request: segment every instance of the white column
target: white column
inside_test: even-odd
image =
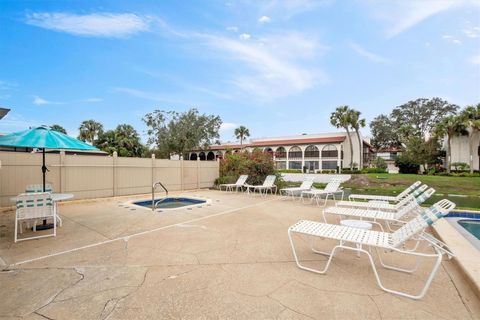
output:
[[[340,173],[341,171],[341,163],[342,159],[341,161],[342,147],[340,143],[337,147],[337,165],[339,168]]]

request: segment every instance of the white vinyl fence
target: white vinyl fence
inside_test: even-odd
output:
[[[59,154],[46,154],[47,173],[46,182],[52,184],[54,192],[73,193],[76,199],[85,199],[137,194],[150,193],[153,182],[160,181],[169,189],[173,191],[212,187],[219,174],[219,161],[200,161],[172,160],[149,158],[132,158],[111,156],[68,155],[63,152]],[[41,170],[42,158],[41,153],[5,152],[1,151],[0,156],[0,207],[11,206],[10,198],[24,191],[27,184],[42,184],[42,174]]]

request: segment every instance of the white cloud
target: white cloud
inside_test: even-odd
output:
[[[64,104],[64,102],[50,101],[43,98],[39,96],[33,96],[34,99],[33,99],[32,103],[36,105],[46,105],[50,104],[50,105],[54,104],[56,105],[60,104]]]
[[[455,7],[472,4],[474,1],[464,0],[427,0],[415,1],[393,0],[392,1],[380,2],[381,3],[370,1],[370,2],[374,11],[374,16],[388,22],[389,26],[386,31],[387,37],[394,37],[424,21],[430,17]]]
[[[172,95],[157,93],[159,92],[154,92],[146,91],[138,89],[123,87],[118,87],[113,89],[113,91],[127,94],[131,96],[143,99],[159,102],[168,103],[181,104],[185,105],[187,104],[191,104],[191,102],[181,100],[171,96]]]
[[[462,30],[465,35],[470,38],[478,38],[480,35],[480,27],[470,27],[472,28],[467,28]]]
[[[450,35],[443,35],[442,38],[449,42],[456,44],[462,44],[462,41],[458,39],[457,40],[454,36]]]
[[[223,131],[231,130],[238,127],[239,125],[236,123],[227,122],[223,122],[221,125],[220,130]]]
[[[78,14],[55,12],[53,13],[44,12],[28,14],[26,18],[26,23],[39,27],[60,32],[64,32],[75,35],[98,37],[125,37],[139,32],[148,31],[150,20],[149,18],[130,13],[95,13],[82,15]]]
[[[243,33],[239,35],[239,38],[243,40],[247,40],[251,38],[251,35],[249,34]]]
[[[238,71],[232,74],[231,82],[242,90],[261,99],[270,100],[280,97],[299,93],[312,87],[316,81],[326,81],[326,77],[321,70],[316,70],[310,66],[304,65],[307,59],[315,56],[319,47],[315,41],[297,33],[277,35],[246,42],[223,37],[208,35],[203,35],[209,45],[215,49],[228,54],[225,58],[239,61],[243,64],[237,65]]]
[[[387,58],[383,57],[379,55],[366,50],[359,45],[355,43],[350,43],[350,47],[358,54],[363,57],[364,57],[373,62],[386,64],[391,63],[391,60]]]
[[[238,30],[238,27],[234,26],[231,26],[226,28],[227,31],[238,32],[239,28]]]
[[[271,18],[267,16],[263,15],[265,16],[261,16],[258,20],[259,23],[265,24],[270,22],[271,20]]]
[[[476,65],[480,65],[480,53],[479,55],[472,57],[471,56],[470,62]]]

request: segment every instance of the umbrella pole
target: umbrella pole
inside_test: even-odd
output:
[[[43,148],[42,153],[42,158],[43,164],[42,164],[43,182],[43,192],[45,192],[46,188],[46,174],[47,168],[45,164],[45,148]]]

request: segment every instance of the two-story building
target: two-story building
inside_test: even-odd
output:
[[[301,169],[305,167],[308,171],[316,171],[335,170],[338,168],[349,168],[352,161],[350,154],[350,145],[345,132],[338,132],[334,133],[312,134],[305,134],[296,136],[292,136],[258,139],[253,139],[249,142],[242,145],[235,143],[229,143],[218,145],[213,145],[207,150],[191,151],[188,156],[190,160],[213,160],[224,157],[226,151],[237,152],[241,150],[251,151],[258,148],[271,154],[276,165],[277,169]],[[373,150],[370,144],[362,139],[362,146],[359,146],[359,142],[355,133],[351,133],[350,136],[352,140],[353,150],[353,162],[356,167],[366,167],[370,161]]]

